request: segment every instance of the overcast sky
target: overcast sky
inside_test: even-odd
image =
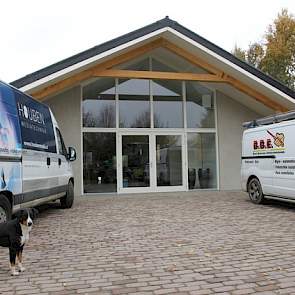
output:
[[[286,8],[295,15],[295,0],[201,0],[145,0],[120,0],[116,1],[82,0],[1,0],[0,13],[1,43],[0,56],[0,79],[6,82],[10,82],[37,70],[104,42],[154,22],[167,16],[226,50],[231,51],[236,43],[245,49],[250,42],[261,40],[268,25],[272,23],[282,8]]]

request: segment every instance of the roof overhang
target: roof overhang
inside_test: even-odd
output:
[[[191,52],[202,59],[211,64],[225,73],[231,76],[247,85],[268,97],[272,98],[289,109],[295,108],[295,99],[281,90],[264,81],[264,80],[244,69],[232,62],[200,44],[184,35],[174,30],[175,29],[168,28],[165,37],[171,41],[177,44],[186,50]]]
[[[104,62],[128,51],[153,41],[160,37],[169,28],[163,28],[151,33],[136,39],[128,42],[87,59],[65,68],[42,78],[26,85],[21,87],[20,90],[28,93],[32,93],[48,86],[71,76],[77,73],[88,69],[100,63]]]
[[[15,86],[21,85],[20,90],[32,94],[66,79],[73,76],[78,73],[84,71],[144,45],[155,41],[160,38],[168,41],[174,44],[218,69],[226,76],[234,77],[234,79],[240,81],[245,85],[274,101],[289,110],[295,108],[295,93],[290,89],[256,69],[238,59],[229,53],[176,23],[168,19],[168,25],[154,29],[149,32],[144,32],[145,28],[139,30],[128,34],[121,37],[122,41],[125,37],[125,42],[114,42],[118,43],[116,47],[111,45],[104,50],[84,59],[66,66],[67,62],[63,62],[58,63],[58,70],[51,72],[47,70],[55,66],[55,64],[37,72],[41,72],[44,76],[31,74],[27,77],[22,78],[12,83]],[[25,79],[33,75],[33,79]],[[75,60],[75,56],[68,59]],[[234,92],[234,96],[240,92]],[[133,33],[136,37],[131,37]],[[138,33],[142,30],[142,34]],[[161,21],[155,24],[161,23]]]

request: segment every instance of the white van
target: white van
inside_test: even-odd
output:
[[[266,199],[273,199],[291,202],[295,202],[295,111],[263,118],[252,122],[244,122],[243,126],[249,128],[243,132],[242,153],[241,177],[242,185],[242,189],[248,192],[251,201],[258,204],[263,202]]]
[[[32,207],[53,200],[59,199],[63,208],[71,208],[74,198],[74,179],[70,162],[76,159],[76,153],[74,149],[70,147],[67,151],[56,121],[50,109],[45,105],[36,101],[32,98],[7,84],[0,81],[0,223],[10,219],[13,212],[23,207]]]

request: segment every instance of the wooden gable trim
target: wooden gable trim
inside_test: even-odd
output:
[[[224,81],[228,83],[240,91],[252,97],[259,102],[272,109],[276,111],[283,112],[289,111],[288,109],[280,104],[274,101],[243,83],[229,75],[227,75],[223,72],[199,58],[190,53],[165,39],[163,41],[163,47],[178,55],[182,57],[191,63],[202,68],[203,69],[224,79]]]
[[[236,79],[230,76],[225,75],[225,77],[228,83],[240,91],[250,96],[256,100],[257,101],[274,110],[278,112],[285,112],[289,111],[289,109],[285,107],[257,91],[249,87],[243,83]]]
[[[226,74],[210,64],[163,38],[159,38],[151,42],[131,50],[116,57],[72,76],[49,86],[39,91],[32,93],[32,96],[37,99],[41,100],[62,90],[68,88],[93,77],[106,77],[129,78],[164,79],[183,80],[187,80],[209,82],[224,82],[228,83],[240,91],[252,97],[259,102],[272,109],[279,112],[284,112],[289,110],[280,104],[274,101],[231,76]],[[111,68],[136,58],[159,47],[163,47],[185,59],[191,63],[209,72],[211,74],[178,73],[174,73],[145,71],[137,71],[115,70]]]
[[[163,47],[179,56],[183,58],[192,64],[205,70],[209,72],[210,73],[218,75],[222,75],[222,71],[213,66],[201,59],[192,54],[180,47],[176,45],[165,39],[163,41]]]
[[[66,88],[68,88],[93,77],[93,72],[105,69],[108,69],[120,64],[124,63],[132,59],[134,59],[154,49],[162,46],[163,42],[163,38],[159,38],[151,42],[140,47],[133,49],[114,58],[110,60],[106,61],[91,68],[83,71],[70,77],[63,80],[55,83],[40,90],[31,94],[35,98],[41,100],[46,97],[54,94]]]

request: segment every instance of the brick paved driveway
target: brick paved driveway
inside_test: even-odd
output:
[[[10,277],[8,272],[7,249],[0,248],[0,294],[173,294],[295,294],[295,206],[286,206],[275,203],[264,206],[255,205],[249,202],[246,194],[233,192],[203,192],[201,193],[181,193],[133,196],[100,197],[79,199],[72,210],[62,210],[52,206],[41,213],[35,224],[31,240],[24,253],[26,272],[17,277]]]

